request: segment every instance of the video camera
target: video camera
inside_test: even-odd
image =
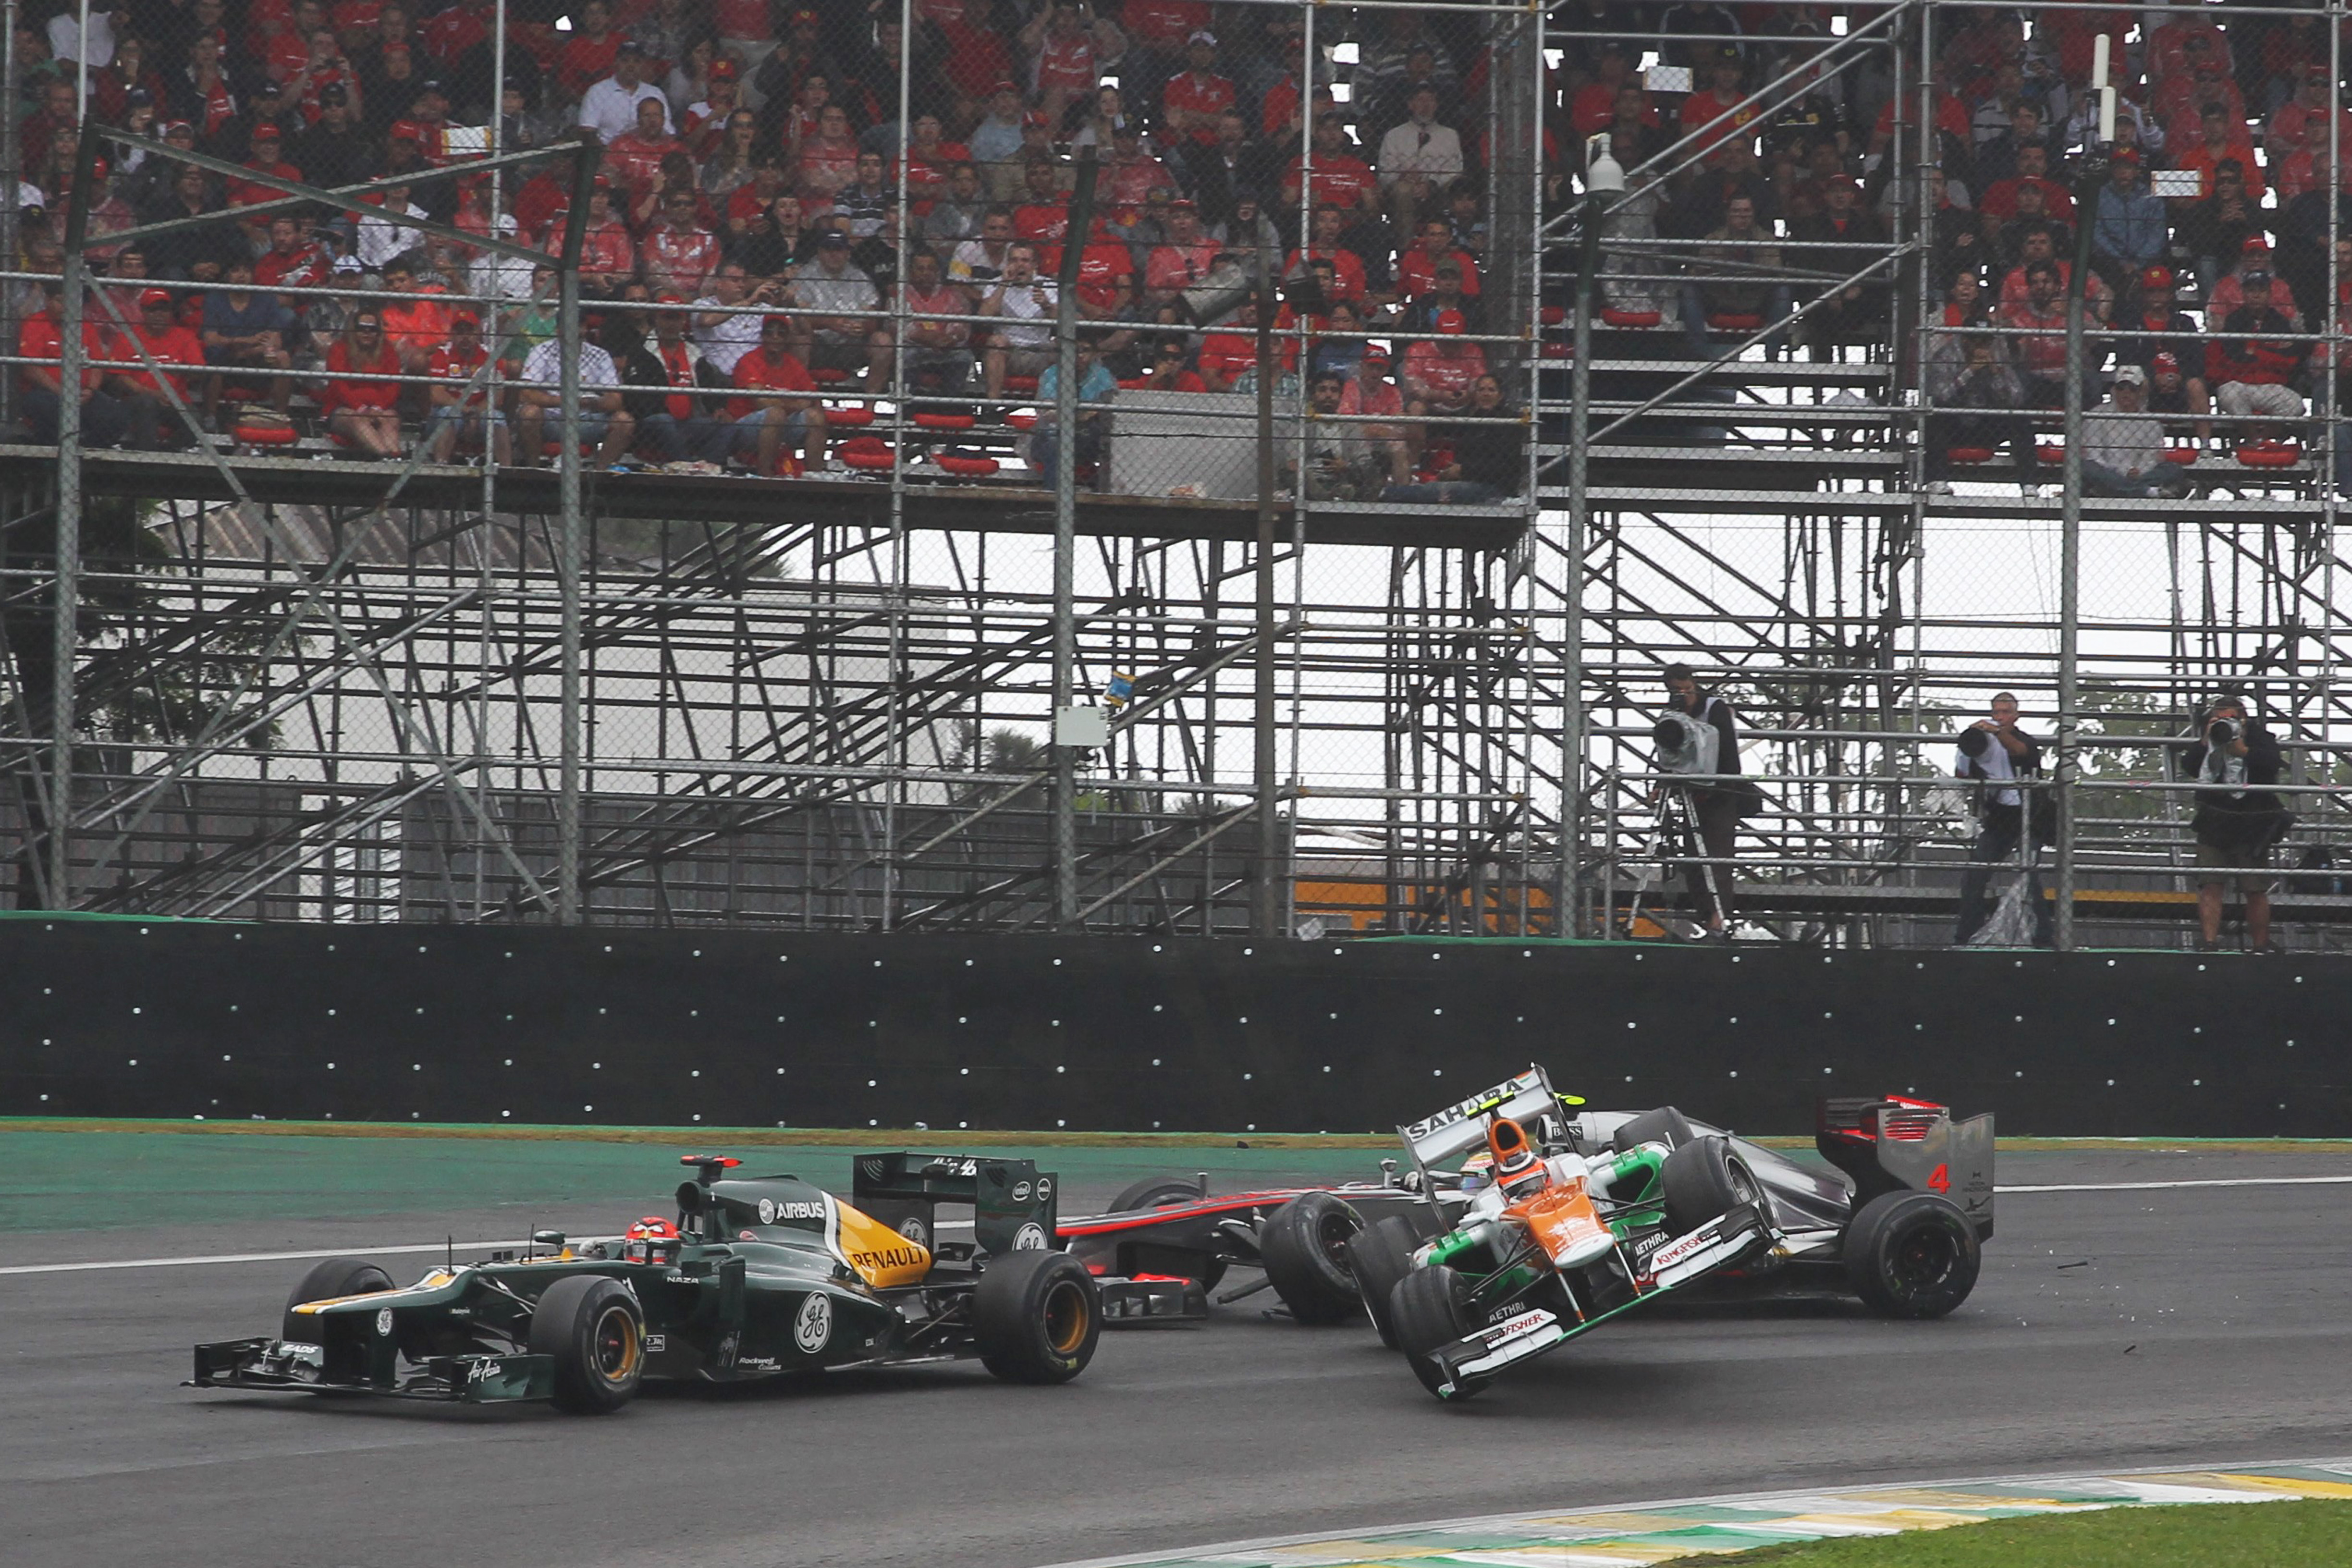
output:
[[[2229,719],[2216,719],[2210,723],[2205,735],[2210,745],[2217,747],[2233,744],[2241,739],[2244,726],[2241,721]]]

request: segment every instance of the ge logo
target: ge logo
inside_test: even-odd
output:
[[[762,1197],[758,1201],[757,1208],[760,1223],[763,1226],[772,1225],[776,1220],[777,1210],[775,1203],[770,1198]]]
[[[901,1222],[897,1232],[907,1240],[919,1247],[929,1247],[930,1237],[930,1228],[921,1216],[909,1216]]]
[[[1013,1243],[1013,1250],[1042,1250],[1046,1248],[1047,1241],[1045,1232],[1039,1225],[1032,1222],[1022,1226],[1017,1232]]]
[[[815,1354],[823,1351],[830,1338],[832,1313],[829,1297],[814,1293],[805,1298],[795,1318],[793,1332],[796,1346],[805,1354]]]
[[[1050,1196],[1054,1189],[1053,1178],[1041,1176],[1036,1180],[1034,1190],[1037,1200],[1042,1203]]]

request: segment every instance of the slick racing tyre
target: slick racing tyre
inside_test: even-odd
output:
[[[643,1313],[635,1297],[617,1280],[603,1276],[573,1276],[556,1280],[541,1297],[529,1325],[530,1353],[553,1357],[553,1404],[571,1414],[601,1415],[617,1411],[637,1393],[645,1365]]]
[[[1364,1228],[1361,1217],[1351,1206],[1328,1192],[1309,1192],[1279,1206],[1265,1222],[1259,1237],[1261,1258],[1268,1281],[1298,1323],[1314,1326],[1330,1325],[1352,1319],[1363,1301],[1348,1261],[1347,1244]]]
[[[1695,1140],[1675,1149],[1666,1159],[1662,1173],[1666,1226],[1671,1236],[1685,1235],[1707,1222],[1744,1205],[1760,1206],[1762,1191],[1743,1161],[1729,1152],[1729,1140],[1719,1136]]]
[[[1466,1306],[1467,1286],[1457,1271],[1443,1264],[1412,1269],[1396,1286],[1391,1297],[1390,1313],[1399,1350],[1405,1354],[1416,1376],[1432,1394],[1440,1394],[1442,1376],[1431,1353],[1470,1332],[1472,1326]],[[1486,1385],[1486,1380],[1457,1382],[1453,1394],[1441,1397],[1466,1398]]]
[[[1398,1343],[1390,1302],[1396,1286],[1412,1269],[1412,1255],[1421,1241],[1410,1220],[1401,1215],[1390,1215],[1349,1239],[1345,1251],[1362,1302],[1384,1345],[1395,1349]]]
[[[307,1343],[322,1343],[322,1319],[314,1314],[299,1314],[292,1309],[305,1303],[388,1290],[396,1288],[388,1274],[376,1264],[352,1258],[332,1258],[319,1263],[303,1275],[289,1293],[282,1314],[280,1340]]]
[[[1675,1107],[1662,1107],[1640,1113],[1620,1126],[1610,1137],[1609,1145],[1614,1152],[1624,1152],[1648,1142],[1664,1143],[1670,1152],[1680,1149],[1696,1139],[1696,1134],[1686,1118]]]
[[[1936,1194],[1909,1191],[1884,1194],[1865,1205],[1849,1224],[1842,1250],[1849,1279],[1860,1300],[1882,1317],[1921,1320],[1938,1318],[1958,1307],[1969,1295],[1980,1271],[1980,1245],[1971,1224],[1958,1206]]]
[[[1107,1212],[1122,1213],[1137,1210],[1174,1206],[1197,1200],[1203,1194],[1194,1182],[1155,1176],[1138,1182],[1124,1189],[1113,1198]]]
[[[1056,1251],[1020,1250],[991,1258],[973,1296],[972,1315],[975,1340],[986,1369],[1003,1381],[1030,1384],[1059,1384],[1076,1377],[1090,1362],[1100,1334],[1101,1318],[1097,1288],[1086,1268],[1069,1255]]]

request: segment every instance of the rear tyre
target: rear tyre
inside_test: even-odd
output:
[[[1116,1213],[1173,1206],[1196,1200],[1202,1196],[1200,1187],[1194,1182],[1155,1176],[1132,1184],[1114,1197],[1108,1212]]]
[[[300,1304],[394,1289],[394,1282],[383,1268],[369,1261],[345,1258],[321,1261],[307,1271],[289,1293],[281,1317],[280,1340],[307,1343],[323,1343],[323,1320],[317,1315],[298,1313],[293,1310]]]
[[[1843,1244],[1843,1258],[1850,1282],[1863,1301],[1882,1317],[1916,1320],[1940,1318],[1958,1307],[1970,1294],[1981,1269],[1980,1244],[1965,1213],[1947,1199],[1931,1193],[1898,1192],[1883,1194],[1864,1205],[1850,1223]]]
[[[1662,1107],[1640,1113],[1621,1126],[1610,1138],[1610,1148],[1622,1153],[1646,1142],[1664,1142],[1671,1152],[1695,1141],[1696,1135],[1685,1115],[1675,1107]]]
[[[1357,1210],[1328,1192],[1309,1192],[1281,1205],[1265,1221],[1259,1238],[1261,1259],[1269,1282],[1298,1323],[1313,1326],[1335,1324],[1354,1317],[1363,1300],[1348,1260],[1347,1244],[1364,1228]]]
[[[974,1336],[985,1368],[1003,1381],[1038,1384],[1065,1383],[1076,1376],[1089,1363],[1097,1344],[1101,1321],[1098,1290],[1086,1268],[1067,1254],[1053,1251],[1016,1251],[992,1258],[975,1291],[972,1305]]]
[[[1419,1235],[1406,1216],[1391,1214],[1349,1239],[1346,1252],[1362,1304],[1386,1347],[1399,1347],[1390,1304],[1396,1286],[1412,1271],[1412,1255],[1419,1244]]]
[[[1446,1265],[1434,1265],[1411,1270],[1394,1288],[1389,1310],[1399,1349],[1405,1354],[1416,1376],[1433,1394],[1441,1394],[1442,1373],[1431,1356],[1436,1350],[1469,1333],[1471,1326],[1466,1304],[1467,1288],[1459,1273]],[[1485,1386],[1487,1380],[1457,1380],[1453,1393],[1440,1397],[1466,1398]]]
[[[555,1281],[541,1297],[530,1321],[528,1343],[530,1354],[551,1356],[554,1362],[553,1402],[557,1408],[572,1414],[604,1415],[618,1410],[637,1393],[645,1368],[643,1312],[635,1296],[618,1281],[604,1276],[572,1276]]]
[[[1662,1174],[1666,1226],[1671,1236],[1685,1235],[1707,1222],[1741,1206],[1760,1205],[1761,1190],[1742,1160],[1729,1152],[1729,1139],[1707,1136],[1675,1149],[1664,1163]]]

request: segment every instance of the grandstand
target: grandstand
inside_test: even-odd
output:
[[[1949,741],[2001,689],[2050,742],[2059,942],[2187,942],[2192,792],[2169,763],[2214,694],[2242,689],[2285,743],[2301,874],[2282,910],[2316,942],[2346,914],[2346,597],[2336,582],[2344,342],[2347,6],[1688,4],[1310,5],[1295,0],[154,0],[112,11],[24,0],[0,84],[0,256],[5,821],[19,908],[280,919],[713,922],[898,931],[1673,932],[1695,847],[1654,802],[1661,669],[1687,661],[1737,706],[1762,802],[1744,826],[1738,904],[1753,935],[1840,943],[1947,942],[1971,827]]]

